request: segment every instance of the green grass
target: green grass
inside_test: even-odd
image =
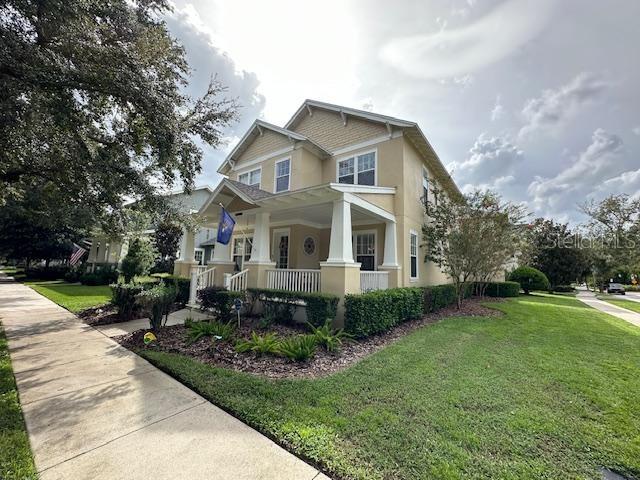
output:
[[[590,308],[573,298],[554,296],[525,296],[494,305],[507,315],[489,318],[450,318],[417,331],[338,374],[315,380],[271,380],[206,365],[181,355],[147,350],[140,354],[230,412],[340,478],[406,479],[411,478],[499,478],[503,479],[600,478],[601,465],[638,479],[640,472],[640,329]]]
[[[635,312],[640,313],[640,302],[635,302],[631,300],[627,300],[623,298],[613,296],[601,295],[598,298],[612,304]]]
[[[3,330],[0,325],[0,479],[15,480],[37,479],[36,473],[25,425],[21,410],[10,360],[6,338]]]
[[[72,284],[60,281],[53,281],[49,282],[25,282],[36,291],[61,306],[72,312],[76,313],[86,309],[103,305],[108,303],[111,299],[111,291],[109,286],[92,286],[76,284]]]

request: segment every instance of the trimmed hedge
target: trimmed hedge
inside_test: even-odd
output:
[[[63,266],[54,266],[44,267],[40,266],[27,268],[24,272],[27,278],[31,279],[46,280],[52,280],[63,279],[65,275],[70,271],[70,267],[62,265]]]
[[[570,293],[575,291],[574,287],[570,285],[558,285],[553,287],[553,292],[564,293]]]
[[[387,331],[399,323],[422,316],[423,310],[423,288],[395,288],[345,296],[345,326],[344,331],[358,338],[362,338],[371,335]]]
[[[248,291],[255,300],[279,302],[294,304],[301,302],[305,302],[308,322],[315,327],[319,327],[325,324],[327,319],[333,320],[336,315],[339,297],[335,295],[323,293],[314,293],[296,292],[273,289],[265,289],[249,288]]]
[[[526,266],[521,266],[512,271],[509,275],[508,280],[519,283],[523,291],[527,294],[531,291],[535,290],[542,291],[548,291],[550,287],[550,284],[548,279],[544,273],[532,267]]]
[[[486,284],[485,295],[489,297],[515,297],[519,296],[520,287],[520,283],[509,281],[504,282],[490,282]]]
[[[176,302],[177,302],[183,305],[187,304],[189,300],[190,288],[190,279],[188,278],[175,275],[169,275],[167,276],[160,277],[161,281],[174,284],[176,288],[177,294]]]
[[[244,292],[238,292],[226,290],[224,287],[216,286],[211,286],[198,291],[197,296],[201,303],[201,308],[204,310],[210,310],[214,312],[220,321],[226,322],[232,319],[233,315],[233,307],[236,299],[240,299],[244,301],[245,297]]]
[[[109,285],[118,281],[119,274],[117,270],[113,267],[102,267],[97,271],[92,273],[88,272],[81,275],[79,279],[80,283],[87,285],[93,286],[100,285]]]

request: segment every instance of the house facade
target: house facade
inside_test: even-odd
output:
[[[376,289],[441,284],[450,281],[434,263],[425,262],[421,242],[425,195],[432,196],[434,184],[444,195],[461,195],[439,158],[416,123],[307,99],[283,128],[259,120],[255,121],[217,171],[225,176],[197,213],[206,228],[216,228],[223,206],[237,221],[231,242],[227,245],[216,243],[212,256],[205,267],[198,266],[194,256],[195,232],[185,231],[174,273],[194,277],[193,290],[209,284],[224,285],[232,289],[251,287],[326,292],[342,295]]]

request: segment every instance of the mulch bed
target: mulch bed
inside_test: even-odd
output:
[[[143,313],[136,315],[131,319],[124,319],[118,316],[116,307],[110,304],[84,310],[78,313],[78,317],[85,323],[91,326],[98,326],[125,322],[140,318],[145,318]],[[169,311],[172,313],[185,307],[179,304],[174,304]]]
[[[329,353],[319,347],[314,358],[306,362],[293,362],[285,358],[269,355],[258,356],[252,353],[237,353],[234,348],[235,342],[213,341],[209,338],[203,338],[191,344],[186,341],[186,328],[182,325],[164,327],[158,335],[158,340],[149,346],[144,346],[143,337],[147,330],[141,330],[115,338],[119,343],[134,351],[149,349],[186,355],[208,364],[272,378],[316,378],[334,373],[354,364],[363,358],[381,349],[421,327],[451,316],[498,316],[503,314],[499,311],[482,306],[480,300],[470,299],[465,301],[460,311],[451,306],[416,320],[406,322],[383,334],[375,335],[364,339],[345,342],[337,353]],[[274,332],[281,338],[306,332],[304,326],[292,327],[275,324],[259,333]],[[248,338],[252,331],[259,331],[259,318],[254,318],[243,319],[240,329],[235,330],[237,337]],[[492,302],[501,300],[491,298]]]

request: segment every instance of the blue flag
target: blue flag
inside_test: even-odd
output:
[[[236,222],[230,214],[223,208],[222,211],[217,233],[217,242],[225,245],[229,244],[233,231]]]

